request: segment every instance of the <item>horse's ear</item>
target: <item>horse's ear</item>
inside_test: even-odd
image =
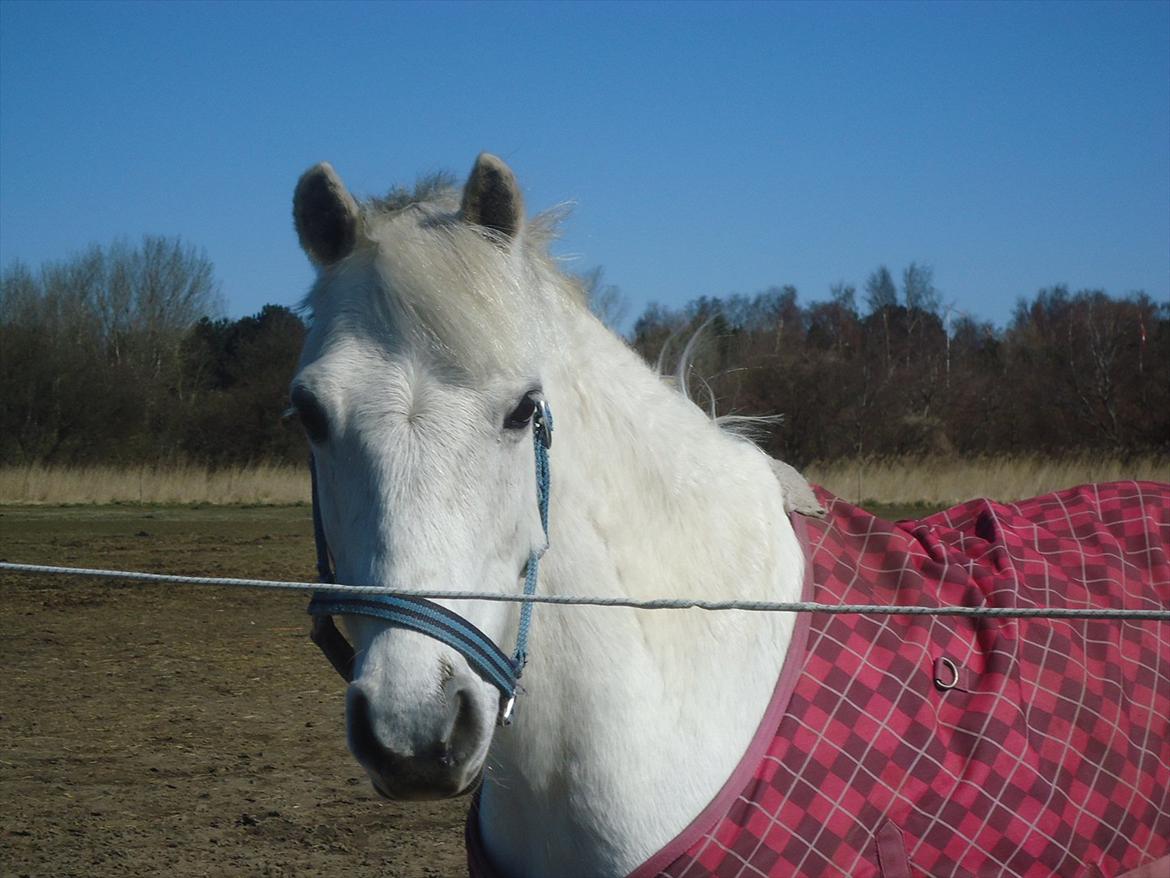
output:
[[[307,170],[299,180],[294,195],[294,221],[302,248],[314,263],[323,267],[334,264],[349,254],[355,245],[360,218],[358,206],[330,164],[322,162]]]
[[[512,170],[499,157],[483,152],[478,157],[463,192],[460,216],[467,222],[487,228],[499,233],[508,239],[515,239],[522,229],[524,221],[524,207],[523,198]]]

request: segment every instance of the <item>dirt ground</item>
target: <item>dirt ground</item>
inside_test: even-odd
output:
[[[308,639],[304,596],[239,589],[129,584],[82,578],[0,575],[0,876],[218,876],[222,875],[450,876],[466,874],[461,831],[468,800],[400,805],[379,799],[344,746],[343,684]],[[0,507],[0,556],[3,560],[196,574],[291,579],[311,579],[313,566],[310,514],[308,508],[160,508],[115,506],[58,508]]]

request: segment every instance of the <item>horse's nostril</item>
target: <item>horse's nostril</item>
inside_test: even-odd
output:
[[[467,760],[477,748],[480,736],[479,710],[468,688],[460,687],[452,697],[453,720],[447,744],[450,758],[453,763]]]
[[[360,761],[369,760],[379,762],[385,761],[389,755],[375,734],[370,700],[367,694],[360,688],[351,687],[347,700],[349,742],[351,750]]]
[[[362,718],[367,720],[369,713],[369,701],[368,697],[363,690],[352,686],[347,693],[348,699],[347,705],[352,719]]]

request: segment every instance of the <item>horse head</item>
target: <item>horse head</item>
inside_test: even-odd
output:
[[[547,317],[556,301],[541,301],[540,266],[527,257],[527,237],[522,197],[511,171],[498,158],[484,154],[477,161],[461,194],[446,190],[425,201],[402,199],[359,205],[327,163],[305,172],[294,195],[294,220],[302,246],[319,273],[307,300],[312,322],[289,396],[313,450],[320,525],[341,583],[395,587],[520,593],[528,566],[547,544],[540,516],[532,437],[548,389],[541,365],[556,336]],[[380,793],[391,798],[422,799],[460,795],[480,778],[504,696],[461,653],[444,642],[368,614],[343,612],[354,653],[347,703],[348,744]],[[520,611],[515,604],[449,600],[443,604],[497,645],[515,639]]]

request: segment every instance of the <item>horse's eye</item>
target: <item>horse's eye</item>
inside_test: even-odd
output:
[[[303,386],[296,386],[290,394],[290,401],[310,441],[317,444],[325,442],[328,437],[328,420],[324,410],[314,394]]]
[[[527,427],[535,412],[537,405],[531,391],[520,400],[516,408],[506,417],[504,425],[506,429],[523,429]]]

